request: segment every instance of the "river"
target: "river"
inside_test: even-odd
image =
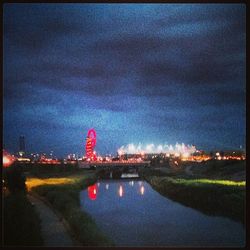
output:
[[[147,182],[140,180],[124,180],[102,180],[87,189],[80,192],[80,199],[81,207],[94,218],[99,227],[108,237],[112,239],[117,246],[173,246],[184,247],[189,246],[214,247],[244,247],[245,243],[245,230],[243,225],[226,218],[220,217],[208,216],[198,211],[175,202],[161,195],[153,189]]]

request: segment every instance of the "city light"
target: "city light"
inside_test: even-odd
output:
[[[47,158],[47,157],[43,155],[44,156],[41,156],[38,162],[38,163],[43,164],[60,164],[62,163],[58,160],[56,159]]]
[[[182,155],[183,158],[187,158],[191,155],[187,152],[186,152]]]
[[[3,156],[3,165],[4,167],[8,167],[11,163],[11,161],[9,157],[5,156]]]
[[[28,158],[27,158],[19,157],[21,158],[17,158],[17,161],[24,162],[28,162],[32,161]]]
[[[192,145],[185,145],[184,143],[180,144],[176,143],[174,146],[170,144],[170,145],[165,144],[165,145],[158,144],[160,145],[151,144],[143,145],[140,143],[136,145],[132,143],[125,146],[120,147],[117,151],[119,155],[130,154],[155,154],[153,153],[158,154],[162,153],[170,155],[171,154],[179,154],[177,155],[184,154],[189,155],[195,152],[196,152],[196,147]]]
[[[16,159],[7,152],[8,151],[3,150],[3,167],[5,168],[10,167],[10,166],[15,160]]]
[[[144,165],[146,166],[158,164],[162,165],[167,164],[174,167],[181,166],[181,161],[186,162],[190,161],[199,162],[211,160],[245,160],[246,156],[243,150],[227,151],[223,152],[218,150],[214,152],[205,153],[205,151],[196,149],[195,145],[188,145],[176,143],[175,145],[161,144],[157,145],[152,143],[144,145],[140,143],[136,145],[132,143],[121,147],[117,150],[118,155],[114,156],[110,154],[100,156],[94,149],[96,145],[96,133],[94,129],[90,129],[87,134],[86,145],[86,155],[79,159],[78,154],[74,153],[67,154],[66,159],[58,160],[54,155],[54,150],[47,154],[51,158],[48,158],[45,153],[26,153],[24,157],[20,157],[20,152],[17,153],[18,157],[12,156],[3,150],[3,167],[9,167],[12,163],[16,162],[28,164],[50,164],[48,165],[73,164],[79,166],[79,168],[89,168],[92,163],[94,162],[99,165],[113,165],[117,163],[126,165],[129,164]],[[97,165],[93,166],[97,168]]]

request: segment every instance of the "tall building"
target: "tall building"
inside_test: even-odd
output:
[[[19,155],[22,156],[25,154],[25,138],[23,135],[19,137]]]

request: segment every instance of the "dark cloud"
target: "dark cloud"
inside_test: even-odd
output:
[[[160,28],[178,25],[185,24],[189,23],[194,24],[198,22],[218,22],[216,23],[225,22],[233,22],[239,25],[245,22],[245,20],[241,20],[241,22],[234,21],[240,16],[245,16],[246,12],[242,5],[228,5],[228,8],[222,5],[207,4],[202,4],[200,5],[189,5],[189,7],[185,7],[180,5],[179,8],[175,8],[172,12],[165,12],[163,16],[155,20],[155,24],[159,26]],[[245,27],[241,26],[242,27],[245,32]]]
[[[215,106],[226,105],[239,105],[242,107],[244,107],[246,99],[246,96],[244,92],[238,91],[234,91],[223,89],[225,90],[219,90],[215,92],[215,91],[209,95],[209,98],[203,98],[199,96],[197,96],[197,98],[199,101],[199,103],[201,103],[204,105],[211,105]]]
[[[228,135],[241,133],[245,125],[245,55],[246,39],[245,6],[240,4],[232,5],[227,4],[189,5],[182,4],[142,5],[122,5],[66,4],[4,4],[4,11],[4,122],[5,126],[4,133],[18,138],[19,133],[32,131],[42,140],[47,131],[57,131],[57,136],[70,141],[70,134],[76,141],[81,129],[87,130],[90,125],[97,128],[101,138],[109,138],[111,147],[117,147],[117,139],[106,135],[113,132],[120,136],[121,143],[153,140],[178,140],[182,137],[188,140],[198,140],[211,147],[208,137],[224,141],[229,146]],[[228,120],[228,129],[223,127],[223,120]],[[104,142],[99,142],[103,150],[108,150]],[[205,135],[202,142],[203,131],[208,131],[209,136]],[[8,145],[15,144],[12,137]],[[236,122],[231,122],[229,117],[233,117]],[[46,142],[41,143],[46,149]],[[225,129],[224,136],[220,135]],[[238,137],[243,141],[242,135]]]
[[[42,73],[48,75],[58,75],[62,77],[76,77],[81,78],[79,77],[92,78],[106,77],[108,72],[105,69],[103,65],[93,64],[95,65],[77,65],[70,63],[44,63],[46,62],[38,64],[34,67],[34,71],[38,73]]]
[[[148,37],[142,34],[138,35],[133,35],[135,36],[128,35],[121,37],[120,36],[113,38],[105,40],[101,40],[97,42],[93,45],[93,50],[94,48],[98,52],[104,51],[104,53],[108,51],[108,52],[112,52],[115,56],[120,56],[124,57],[125,56],[126,57],[121,59],[124,60],[128,59],[132,56],[134,61],[135,60],[140,60],[143,56],[146,53],[150,50],[151,51],[156,51],[162,48],[163,44],[165,46],[164,39],[155,37]]]
[[[84,11],[80,13],[76,11],[74,6],[65,7],[65,6],[50,5],[50,6],[43,4],[38,5],[28,4],[30,5],[25,4],[18,6],[16,5],[6,4],[4,10],[4,18],[9,21],[4,23],[4,28],[5,38],[8,42],[8,46],[17,46],[29,51],[29,53],[37,53],[43,49],[52,48],[54,44],[60,42],[60,39],[64,39],[65,35],[74,40],[73,36],[78,35],[84,36],[84,35],[93,33],[93,23],[91,22],[92,18],[88,10]],[[72,16],[76,16],[79,18],[72,18]],[[16,18],[12,18],[14,14]]]

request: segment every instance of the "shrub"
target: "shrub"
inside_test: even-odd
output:
[[[9,191],[11,192],[22,191],[26,191],[26,185],[25,183],[26,179],[20,167],[16,165],[12,165],[9,169],[6,169],[4,174],[5,184]]]
[[[185,205],[199,210],[200,211],[210,215],[225,216],[240,222],[245,223],[245,191],[244,187],[239,186],[235,185],[235,186],[226,185],[211,183],[205,183],[198,180],[194,180],[176,179],[168,177],[158,177],[154,176],[152,177],[146,177],[146,180],[151,184],[153,188],[160,192],[163,195],[173,200],[181,203]]]
[[[40,219],[36,211],[26,197],[25,192],[16,192],[8,195],[4,197],[3,202],[3,223],[3,244],[6,246],[43,246],[43,241],[40,232],[41,228],[40,227]]]

